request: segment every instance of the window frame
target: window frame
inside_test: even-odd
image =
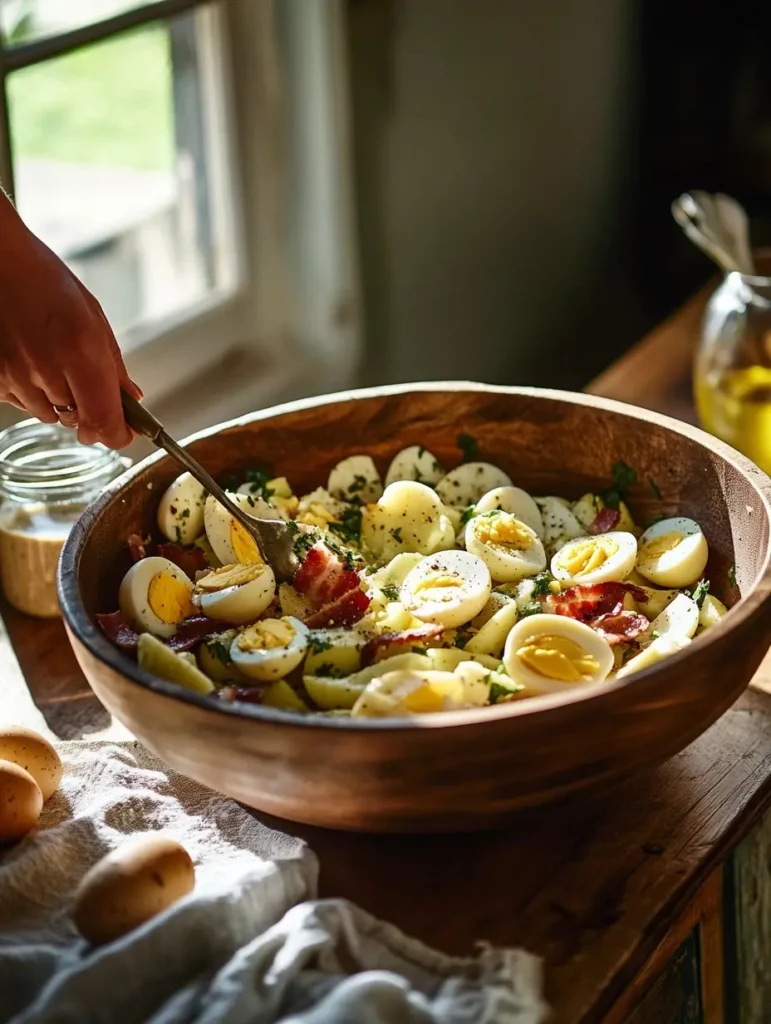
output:
[[[301,0],[158,0],[78,29],[0,50],[0,182],[12,184],[12,160],[6,78],[15,70],[111,37],[128,29],[194,11],[199,32],[204,120],[210,130],[208,146],[212,216],[228,230],[223,248],[229,255],[225,287],[213,291],[198,305],[136,331],[125,357],[130,372],[142,385],[148,402],[177,406],[187,388],[221,374],[222,390],[240,390],[222,409],[249,408],[306,394],[348,388],[354,381],[360,350],[361,307],[354,214],[347,67],[345,61],[345,0],[309,4]],[[315,122],[318,128],[308,136],[301,127]]]

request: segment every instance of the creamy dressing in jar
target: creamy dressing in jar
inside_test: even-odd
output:
[[[0,433],[0,581],[8,602],[22,612],[39,617],[59,616],[56,580],[59,556],[70,531],[84,509],[129,463],[126,459],[100,445],[84,446],[77,443],[74,433],[60,426],[26,421]]]

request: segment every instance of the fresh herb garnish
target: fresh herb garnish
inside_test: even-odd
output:
[[[190,509],[191,508],[187,507],[180,512],[180,518],[184,519],[189,518],[190,514]]]
[[[553,575],[547,571],[543,571],[533,578],[533,584],[532,597],[548,596],[551,592],[551,585],[554,581]]]
[[[627,489],[637,481],[637,472],[623,461],[616,461],[612,467],[612,486],[604,491],[600,492],[600,496],[606,506],[611,508],[618,509]]]
[[[305,555],[316,542],[316,537],[311,533],[302,531],[297,523],[290,519],[286,524],[289,531],[293,536],[293,548],[296,555],[300,558]]]
[[[702,578],[690,594],[690,597],[700,608],[710,589],[710,582]]]
[[[426,449],[423,445],[418,447],[417,458],[421,460],[426,451]]]
[[[411,648],[411,652],[415,654],[421,655],[425,655],[425,648],[420,646],[412,645]]]
[[[326,678],[344,678],[348,673],[333,665],[327,662],[323,663],[316,669],[315,674]]]
[[[453,646],[459,649],[463,650],[471,637],[471,633],[467,631],[461,631],[457,632],[453,641]]]
[[[394,602],[399,600],[399,591],[397,587],[393,585],[386,585],[381,588],[381,592],[388,601]]]
[[[335,533],[346,543],[359,543],[361,538],[362,515],[362,511],[360,507],[351,507],[344,510],[340,522],[329,522],[329,529]]]
[[[520,608],[520,618],[522,618],[541,613],[543,609],[539,601],[532,601]]]
[[[273,489],[267,486],[271,476],[268,471],[260,469],[251,469],[246,471],[246,480],[251,494],[259,494],[264,500],[269,501],[274,492]]]
[[[225,644],[217,640],[210,640],[207,646],[211,654],[226,667],[230,665],[231,661],[229,649]]]
[[[657,500],[661,500],[662,494],[660,489],[657,484],[653,479],[649,477],[648,480],[649,485],[654,496]]]
[[[462,433],[457,436],[456,443],[462,454],[462,462],[468,462],[476,460],[478,456],[478,441],[472,436],[466,433]]]
[[[521,687],[514,689],[508,686],[503,685],[491,679],[490,685],[489,700],[489,704],[495,704],[512,700]]]
[[[656,514],[647,522],[645,528],[646,530],[667,518],[665,514]]]
[[[402,543],[402,527],[391,529],[390,533],[394,540],[398,543]]]
[[[737,587],[736,572],[736,568],[733,564],[728,570],[728,579],[730,583],[733,587]]]
[[[461,524],[466,524],[473,518],[475,514],[476,506],[472,504],[467,506],[464,510],[461,515]]]
[[[330,641],[324,640],[310,632],[308,639],[308,652],[316,654],[328,650],[332,645]]]
[[[177,524],[175,524],[175,529],[176,539],[178,544],[182,545],[183,541],[181,527]]]
[[[365,489],[367,485],[366,477],[360,474],[356,474],[348,488],[348,493],[355,494]]]
[[[342,547],[335,542],[328,536],[324,538],[325,545],[345,563],[346,568],[351,569],[354,567],[355,561],[353,553],[349,550]]]

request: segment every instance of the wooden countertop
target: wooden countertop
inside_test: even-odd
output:
[[[602,798],[576,798],[567,805],[538,812],[494,833],[440,837],[373,837],[327,832],[259,817],[275,827],[305,836],[321,860],[321,895],[347,897],[426,942],[452,953],[469,953],[478,940],[526,948],[546,958],[546,992],[560,1024],[621,1021],[632,1006],[641,975],[648,978],[665,950],[671,925],[687,917],[695,896],[727,853],[747,833],[771,801],[771,696],[750,690],[706,734],[662,767]],[[37,622],[4,607],[1,612],[22,670],[35,700],[55,733],[66,738],[102,731],[110,722],[81,675],[60,622]],[[704,299],[698,296],[590,385],[591,391],[690,419],[690,361]],[[771,680],[768,660],[758,675]]]

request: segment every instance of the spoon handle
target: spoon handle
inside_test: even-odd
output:
[[[265,557],[263,540],[260,534],[258,521],[249,516],[230,499],[226,493],[197,461],[169,435],[158,419],[145,407],[125,391],[121,391],[121,398],[126,422],[138,434],[150,440],[158,447],[163,449],[183,466],[205,489],[208,493],[213,495],[240,524],[255,538],[261,553]]]

